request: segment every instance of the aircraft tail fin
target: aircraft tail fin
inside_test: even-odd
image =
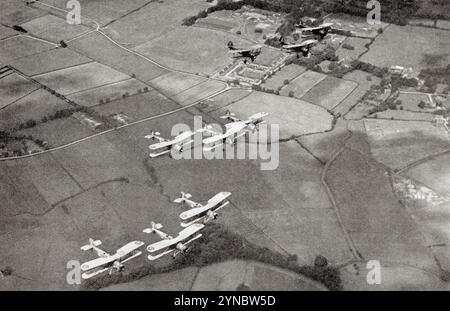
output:
[[[143,232],[146,233],[153,233],[157,230],[161,229],[163,226],[162,224],[153,222],[152,220],[151,223],[151,227],[149,228],[144,229]]]
[[[185,202],[187,198],[188,199],[192,197],[192,195],[191,194],[183,192],[181,192],[181,197],[174,200],[174,203],[176,203],[180,204]]]
[[[230,50],[235,50],[236,48],[235,49],[234,45],[232,41],[229,41],[227,45]]]
[[[92,249],[96,246],[98,246],[102,244],[103,243],[99,240],[94,240],[91,238],[89,238],[89,244],[85,245],[80,248],[81,250],[86,251]]]

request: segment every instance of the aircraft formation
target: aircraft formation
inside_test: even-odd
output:
[[[260,54],[263,46],[262,44],[253,45],[246,48],[236,48],[231,40],[227,45],[229,49],[229,53],[232,58],[243,59],[245,65],[249,60],[253,63]],[[296,53],[298,59],[300,57],[300,53],[305,57],[309,57],[311,48],[317,44],[319,40],[312,39],[305,40],[297,43],[285,43],[283,36],[280,36],[281,48],[282,52]],[[333,23],[324,23],[315,27],[308,27],[301,22],[296,24],[294,33],[303,36],[309,34],[316,36],[320,40],[323,40],[330,30]]]
[[[158,142],[149,146],[150,151],[151,149],[150,157],[154,158],[171,152],[183,152],[186,148],[191,146],[194,141],[193,137],[197,133],[206,133],[208,137],[202,139],[203,151],[210,151],[225,144],[233,144],[239,138],[243,136],[248,132],[255,132],[260,124],[264,123],[264,117],[268,116],[268,113],[262,112],[257,113],[251,116],[246,120],[242,120],[236,117],[234,113],[228,111],[220,118],[230,120],[232,122],[225,124],[225,133],[220,133],[216,131],[209,125],[195,131],[185,131],[169,140],[161,137],[159,132],[154,131],[144,137],[148,139],[158,140]]]
[[[202,236],[200,232],[208,222],[218,217],[218,211],[230,203],[227,199],[231,196],[231,192],[220,192],[214,196],[204,205],[189,199],[193,196],[191,194],[182,192],[181,197],[174,200],[174,203],[187,205],[190,208],[179,215],[183,229],[174,237],[160,230],[164,227],[159,223],[151,222],[151,227],[143,230],[144,233],[151,234],[156,234],[160,240],[147,246],[148,259],[152,261],[172,253],[174,259],[178,254],[188,252],[190,244]],[[114,254],[110,254],[98,247],[103,243],[99,240],[90,239],[88,244],[81,247],[82,252],[91,250],[95,252],[98,258],[92,260],[81,264],[82,276],[83,279],[88,279],[107,271],[111,274],[115,272],[122,272],[126,269],[123,264],[141,255],[142,251],[139,250],[145,243],[141,241],[132,241],[117,250]]]

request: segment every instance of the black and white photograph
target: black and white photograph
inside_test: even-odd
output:
[[[51,291],[142,291],[153,292],[151,300],[158,299],[158,292],[178,293],[166,303],[178,311],[188,307],[205,310],[218,306],[281,306],[275,292],[363,292],[450,291],[450,0],[0,0],[0,292]],[[216,299],[202,298],[202,292],[217,293]]]

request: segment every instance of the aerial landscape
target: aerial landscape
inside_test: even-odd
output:
[[[48,290],[217,291],[364,291],[450,290],[450,2],[446,0],[124,0],[1,0],[0,13],[0,291]]]

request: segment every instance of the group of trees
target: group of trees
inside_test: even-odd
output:
[[[288,257],[264,247],[259,247],[254,245],[240,236],[227,230],[218,224],[209,224],[202,232],[203,236],[193,244],[189,252],[177,257],[167,266],[157,268],[149,264],[140,267],[127,274],[104,275],[92,280],[88,280],[84,285],[85,289],[98,289],[105,286],[117,283],[129,282],[151,274],[164,273],[184,268],[190,266],[202,267],[215,263],[221,262],[232,259],[252,260],[276,266],[281,268],[288,269],[322,283],[331,290],[341,290],[342,286],[340,277],[339,270],[328,265],[327,261],[322,257],[316,260],[315,265],[309,266],[302,266],[298,265],[296,255],[288,256]]]

